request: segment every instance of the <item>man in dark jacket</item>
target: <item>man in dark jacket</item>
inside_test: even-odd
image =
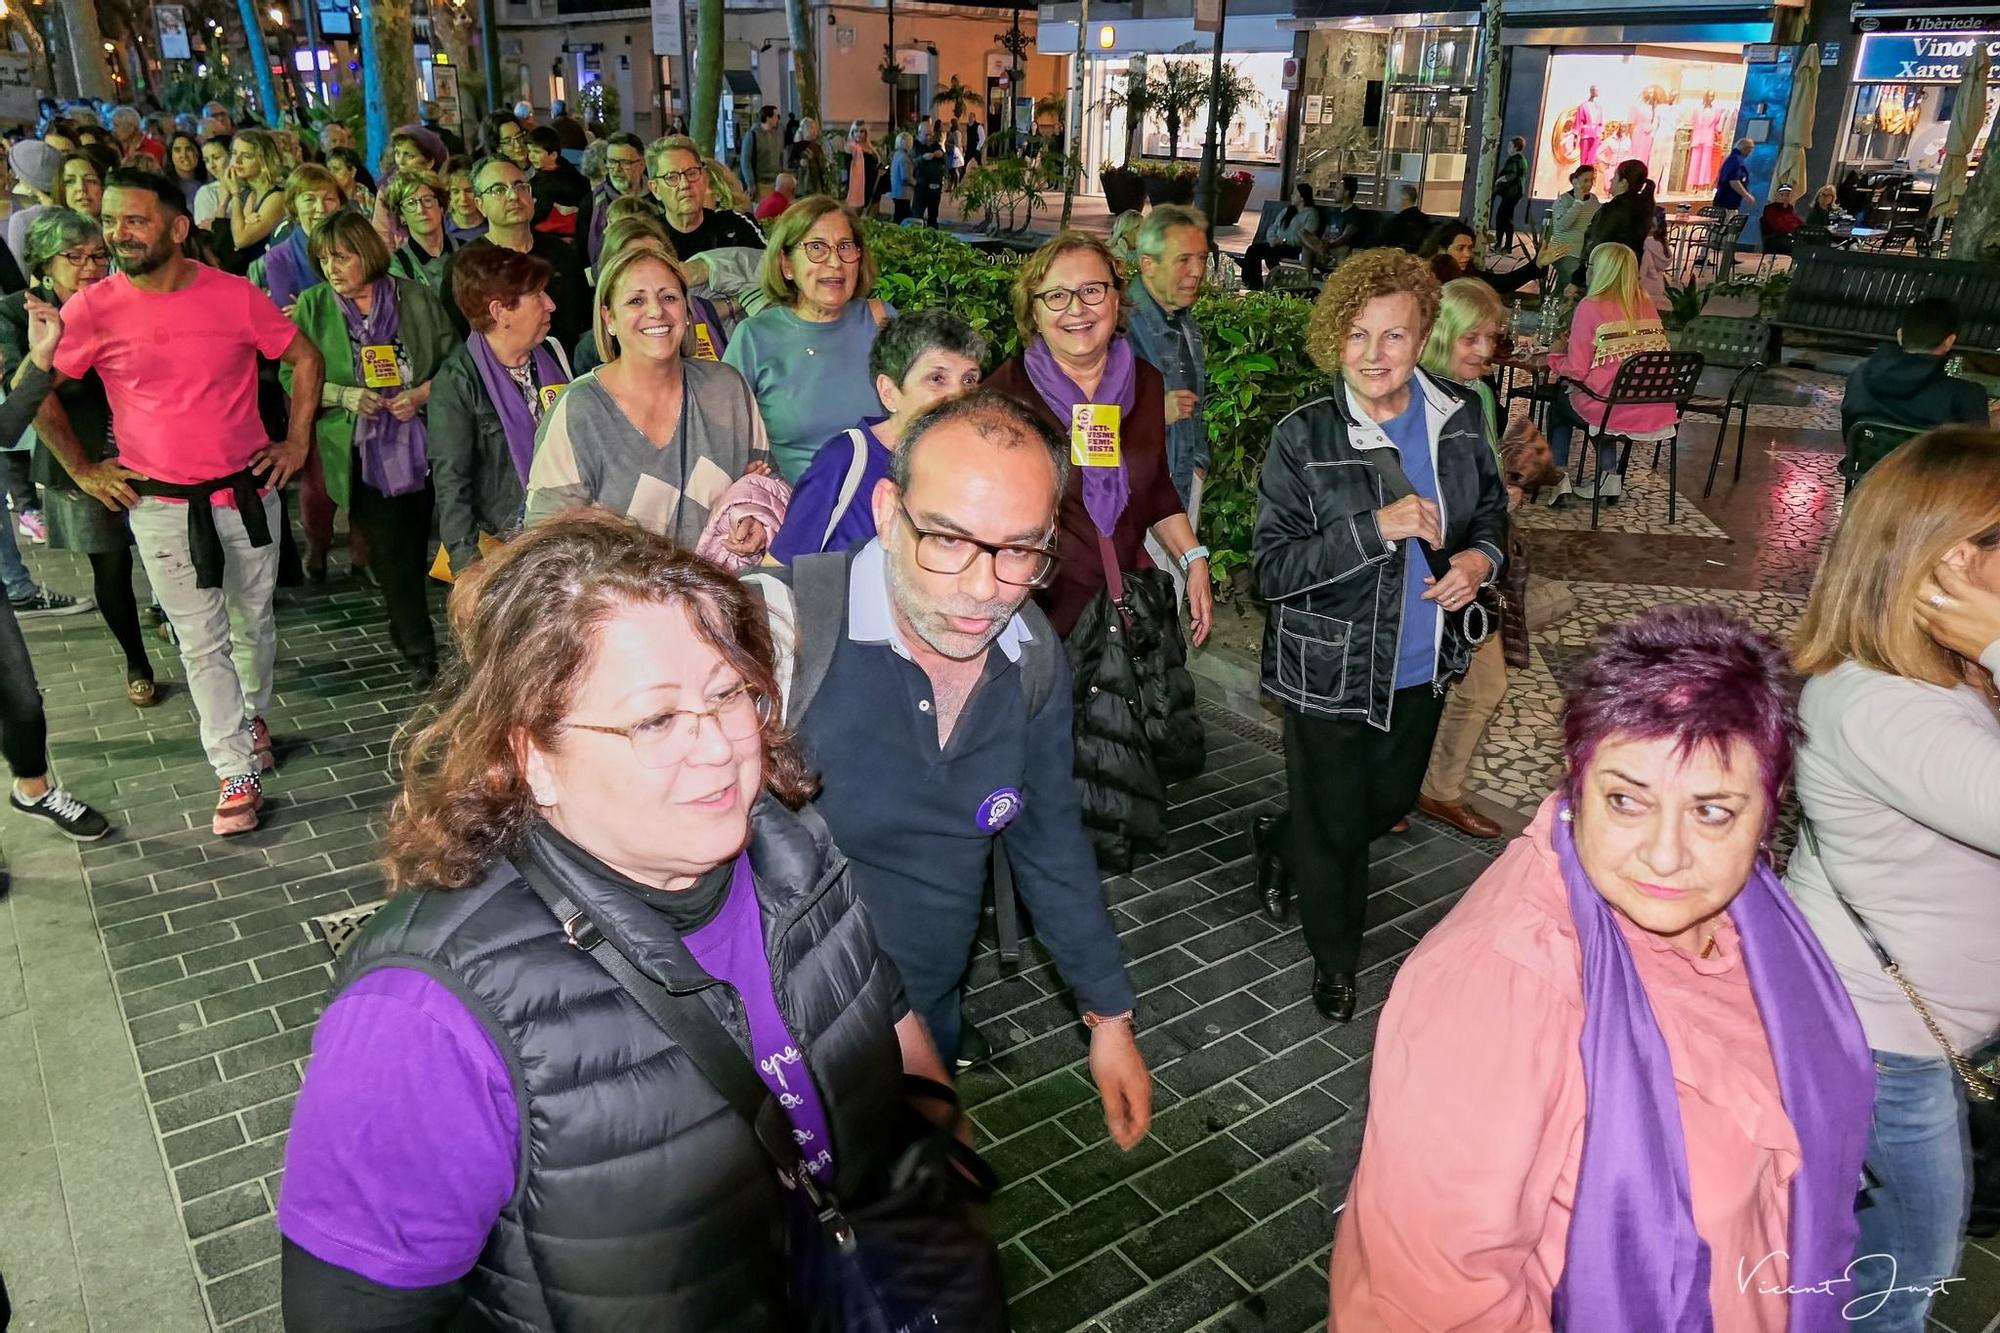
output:
[[[1411,254],[1417,253],[1434,226],[1434,221],[1418,206],[1419,192],[1417,186],[1405,184],[1398,189],[1399,211],[1392,215],[1383,226],[1378,238],[1379,245],[1397,247]]]
[[[1948,375],[1945,362],[1956,343],[1960,315],[1956,304],[1945,297],[1925,297],[1907,306],[1898,325],[1897,345],[1883,344],[1848,376],[1842,406],[1843,435],[1860,420],[1876,420],[1919,429],[1954,423],[1987,426],[1990,414],[1985,393],[1977,384]]]
[[[1072,680],[1060,641],[1028,598],[1053,565],[1055,511],[1066,479],[1066,454],[1025,408],[997,391],[974,389],[913,421],[872,501],[879,537],[851,555],[802,557],[788,581],[752,575],[775,613],[789,590],[797,650],[784,715],[825,784],[817,805],[850,862],[854,883],[910,1000],[947,1056],[960,1047],[960,990],[979,926],[986,873],[996,837],[1007,852],[1016,887],[1090,1030],[1091,1064],[1113,1140],[1128,1150],[1144,1136],[1150,1117],[1150,1079],[1133,1037],[1135,1004],[1082,816],[1073,770]]]
[[[1510,142],[1510,153],[1499,169],[1495,192],[1493,220],[1496,250],[1503,254],[1512,247],[1515,233],[1515,210],[1526,191],[1528,168],[1525,155],[1527,140],[1516,135]]]

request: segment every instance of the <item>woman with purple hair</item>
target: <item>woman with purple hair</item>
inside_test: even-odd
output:
[[[1361,1158],[1335,1244],[1332,1269],[1333,1327],[1384,1333],[1452,1328],[1683,1333],[1828,1333],[1841,1328],[1873,1074],[1866,1042],[1841,980],[1762,855],[1791,766],[1797,728],[1783,650],[1719,608],[1662,608],[1605,631],[1572,680],[1563,722],[1567,777],[1533,822],[1404,963],[1382,1016]]]
[[[1877,1072],[1868,1155],[1871,1181],[1860,1215],[1862,1241],[1852,1289],[1860,1328],[1875,1333],[1921,1333],[1933,1295],[1956,1275],[1972,1190],[1967,1095],[1991,1082],[1971,1070],[2000,1032],[2000,651],[2000,434],[1958,426],[1935,430],[1899,448],[1858,486],[1818,577],[1795,643],[1794,664],[1808,676],[1799,705],[1806,732],[1799,758],[1798,793],[1808,823],[1787,871],[1787,885],[1824,943],[1859,1012]],[[1884,973],[1884,956],[1898,967],[1900,981]]]

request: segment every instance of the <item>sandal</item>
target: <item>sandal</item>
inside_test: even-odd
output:
[[[134,707],[145,708],[150,707],[158,702],[158,691],[155,683],[151,678],[139,677],[127,680],[126,691],[127,699]]]

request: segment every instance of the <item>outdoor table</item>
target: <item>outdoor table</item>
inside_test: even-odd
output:
[[[1545,351],[1533,350],[1524,355],[1517,352],[1494,356],[1493,363],[1502,373],[1499,393],[1503,422],[1509,395],[1513,390],[1515,375],[1526,375],[1531,380],[1528,390],[1531,419],[1539,426],[1545,426],[1547,403],[1543,395],[1551,374]]]

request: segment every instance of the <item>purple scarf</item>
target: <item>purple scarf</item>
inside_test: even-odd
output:
[[[1562,1276],[1553,1298],[1553,1327],[1572,1333],[1619,1329],[1704,1333],[1714,1327],[1709,1298],[1711,1255],[1694,1226],[1685,1142],[1670,1056],[1613,909],[1594,888],[1576,853],[1567,800],[1559,804],[1552,834],[1581,948],[1585,1016],[1581,1044],[1587,1104],[1580,1169]],[[1802,1161],[1790,1185],[1787,1285],[1798,1290],[1842,1277],[1854,1255],[1859,1231],[1853,1210],[1869,1128],[1874,1084],[1872,1059],[1850,999],[1812,932],[1762,856],[1731,908],[1751,986],[1772,1052],[1783,1104],[1800,1142]],[[1789,1333],[1828,1333],[1844,1329],[1842,1287],[1789,1297]],[[1752,1275],[1761,1255],[1725,1255],[1720,1261],[1746,1280],[1745,1300],[1773,1283],[1768,1266]]]
[[[1110,537],[1129,499],[1129,482],[1122,441],[1131,432],[1136,390],[1135,357],[1125,336],[1115,337],[1110,346],[1104,373],[1094,396],[1086,396],[1061,367],[1039,335],[1028,344],[1022,360],[1032,384],[1060,422],[1071,423],[1075,407],[1084,403],[1116,404],[1121,410],[1120,427],[1121,441],[1120,462],[1117,467],[1079,467],[1085,507],[1099,533]]]
[[[385,409],[371,416],[357,415],[353,441],[360,458],[362,481],[387,498],[414,493],[425,486],[428,474],[426,427],[421,414],[403,422]],[[364,316],[353,300],[336,294],[354,350],[357,379],[366,383],[360,372],[362,346],[393,344],[399,331],[398,294],[392,280],[384,275],[374,284],[370,311]],[[408,391],[410,385],[388,392],[391,397]]]
[[[268,247],[263,257],[266,287],[272,300],[281,310],[291,305],[304,290],[318,284],[322,279],[312,265],[308,250],[308,238],[304,227],[294,224],[280,243]]]
[[[496,357],[484,335],[475,330],[468,336],[467,345],[489,399],[500,417],[511,457],[523,486],[527,483],[534,452],[537,417],[523,398],[518,384]],[[569,377],[544,341],[531,350],[536,383],[544,388],[566,384]]]

